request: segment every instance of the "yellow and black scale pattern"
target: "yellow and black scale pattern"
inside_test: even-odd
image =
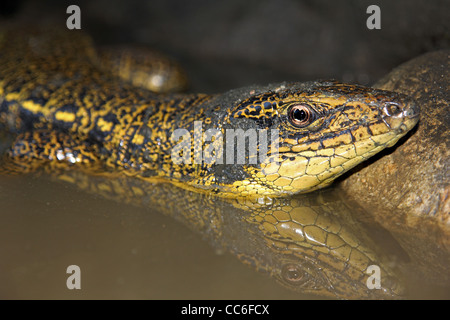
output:
[[[328,185],[338,176],[386,147],[391,146],[418,122],[418,108],[410,98],[399,94],[331,81],[280,84],[239,89],[216,95],[194,94],[157,94],[123,80],[105,68],[90,39],[81,33],[53,30],[41,31],[4,30],[0,34],[0,125],[18,136],[7,156],[13,165],[10,171],[31,172],[42,166],[51,172],[54,168],[78,168],[92,174],[123,174],[152,182],[167,181],[187,189],[228,197],[245,196],[280,196],[311,191]],[[220,130],[225,137],[227,129],[278,129],[278,153],[267,151],[267,157],[262,163],[226,164],[194,163],[203,148],[194,148],[196,136],[194,129],[195,121],[202,121],[204,131],[211,128]],[[193,139],[190,163],[173,163],[171,155],[178,142],[170,139],[175,129],[187,129]]]

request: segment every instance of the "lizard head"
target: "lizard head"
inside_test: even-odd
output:
[[[259,93],[254,92],[230,110],[224,125],[231,129],[240,128],[241,132],[236,135],[239,139],[258,130],[258,142],[248,144],[247,149],[239,150],[239,142],[235,146],[234,155],[245,155],[245,163],[241,168],[247,173],[244,177],[233,182],[229,191],[242,194],[274,196],[307,192],[327,186],[340,175],[387,147],[392,146],[418,122],[419,109],[413,100],[405,95],[381,90],[329,81],[330,82],[312,82],[298,85],[292,84],[280,85],[268,91]],[[268,138],[261,138],[261,133],[267,134]]]

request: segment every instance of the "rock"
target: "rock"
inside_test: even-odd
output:
[[[355,202],[377,222],[390,231],[409,255],[414,266],[409,271],[421,274],[436,283],[449,282],[448,267],[450,260],[450,226],[449,175],[450,154],[449,141],[450,137],[449,80],[449,64],[450,50],[443,50],[425,54],[399,66],[377,83],[374,87],[407,94],[416,99],[421,107],[419,125],[400,141],[394,149],[390,149],[358,167],[356,172],[341,182],[339,186],[350,200]]]

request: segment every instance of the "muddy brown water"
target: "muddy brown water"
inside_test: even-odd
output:
[[[119,203],[80,190],[75,186],[32,176],[0,176],[0,299],[202,299],[315,299],[320,297],[300,293],[289,290],[271,278],[258,272],[243,264],[230,253],[217,251],[199,235],[173,219],[153,210]],[[408,292],[407,299],[450,299],[450,286],[431,284],[421,277],[410,277],[407,281]],[[81,290],[67,290],[66,282],[68,275],[65,271],[69,265],[78,265],[81,270]]]
[[[0,299],[93,299],[258,299],[288,299],[307,298],[278,285],[275,281],[253,271],[228,253],[219,254],[196,234],[171,218],[150,210],[116,203],[78,190],[74,187],[31,177],[1,177],[0,182],[0,284]],[[66,286],[66,268],[70,265],[78,265],[81,270],[81,290],[68,290]]]

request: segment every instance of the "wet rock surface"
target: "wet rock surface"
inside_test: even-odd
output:
[[[437,282],[449,280],[447,267],[449,262],[450,242],[450,216],[449,185],[450,143],[449,84],[449,66],[450,50],[443,50],[425,54],[400,66],[376,83],[375,87],[399,92],[410,95],[416,99],[421,109],[419,125],[408,134],[398,145],[357,168],[356,172],[341,182],[340,187],[349,199],[355,202],[377,222],[390,231],[408,253],[413,266],[410,271],[423,273]]]
[[[394,210],[396,214],[400,211],[412,217],[430,217],[450,229],[449,194],[449,173],[448,169],[450,161],[449,140],[450,133],[449,92],[449,67],[450,49],[426,54],[400,66],[378,82],[375,86],[379,88],[408,94],[416,99],[421,109],[419,125],[393,150],[388,150],[389,154],[379,157],[373,163],[367,164],[360,170],[346,179],[341,185],[348,195],[362,203],[388,211]]]

